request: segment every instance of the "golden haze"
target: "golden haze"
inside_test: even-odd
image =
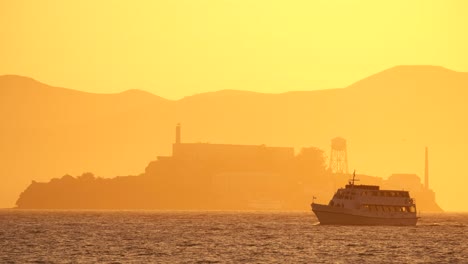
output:
[[[33,77],[46,83],[93,93],[114,93],[134,88],[142,89],[172,99],[203,92],[230,89],[275,93],[294,90],[309,90],[345,87],[359,79],[395,65],[408,64],[440,65],[462,72],[468,71],[468,37],[464,30],[468,22],[466,1],[394,1],[387,3],[372,1],[295,1],[288,3],[274,3],[267,1],[150,1],[135,4],[125,1],[1,1],[0,6],[1,40],[0,45],[0,74],[17,74]],[[196,103],[190,98],[182,102],[185,106],[168,118],[166,110],[177,102],[146,96],[138,92],[108,95],[86,95],[72,91],[56,96],[50,89],[40,96],[31,91],[19,96],[23,101],[2,102],[4,117],[2,132],[2,175],[6,175],[5,184],[14,186],[14,193],[2,192],[1,206],[11,206],[19,191],[25,188],[31,179],[44,181],[68,173],[76,175],[88,170],[103,176],[139,173],[154,156],[169,154],[173,125],[180,120],[186,125],[188,140],[243,144],[262,144],[300,147],[312,145],[328,150],[329,139],[337,135],[345,136],[350,142],[350,164],[363,172],[385,177],[394,172],[413,172],[422,175],[424,146],[429,145],[431,153],[431,184],[442,207],[448,210],[468,210],[464,202],[468,171],[464,167],[467,145],[466,107],[461,106],[468,98],[462,77],[442,72],[452,77],[420,82],[433,72],[418,77],[418,89],[410,90],[413,76],[394,97],[379,93],[400,88],[393,78],[388,82],[365,83],[359,87],[364,92],[340,97],[338,107],[335,100],[315,102],[311,99],[300,104],[277,105],[272,100],[267,105],[252,103],[250,109],[256,114],[234,107],[226,112],[213,113],[212,108],[221,107],[216,92],[209,103]],[[358,121],[352,116],[341,117],[350,107],[357,116],[365,116]],[[294,118],[288,114],[302,111],[303,115]],[[255,117],[268,118],[260,126]],[[194,112],[193,118],[183,117],[187,112]],[[405,79],[397,72],[391,77]],[[403,96],[415,100],[401,102]],[[316,104],[313,109],[305,107],[312,102]],[[273,108],[286,109],[271,114]],[[376,130],[384,125],[390,130]],[[297,102],[292,99],[277,102]],[[380,112],[371,111],[380,107]],[[284,123],[275,123],[278,118]]]

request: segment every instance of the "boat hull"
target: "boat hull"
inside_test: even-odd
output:
[[[315,214],[319,220],[320,224],[327,225],[388,225],[411,226],[415,226],[417,222],[417,218],[415,214],[405,216],[399,215],[366,215],[349,209],[329,206],[325,205],[317,204],[312,204],[312,210]]]

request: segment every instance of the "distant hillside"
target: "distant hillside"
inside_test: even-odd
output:
[[[468,168],[464,167],[468,145],[468,128],[464,121],[468,113],[468,74],[431,66],[398,66],[373,75],[342,89],[276,94],[265,94],[237,91],[224,91],[195,95],[176,101],[170,101],[142,91],[133,91],[116,94],[94,94],[47,86],[28,78],[17,76],[0,76],[1,158],[0,175],[0,207],[12,207],[20,192],[33,180],[44,181],[67,174],[78,175],[88,170],[105,177],[116,175],[138,175],[146,165],[157,156],[169,154],[175,124],[181,122],[184,128],[182,140],[186,142],[202,142],[304,147],[318,146],[328,151],[330,138],[341,136],[347,139],[350,167],[367,174],[385,177],[393,173],[415,173],[420,175],[423,171],[423,146],[430,148],[430,184],[441,207],[447,210],[468,210],[467,206],[460,202],[468,199],[463,187],[468,185]]]

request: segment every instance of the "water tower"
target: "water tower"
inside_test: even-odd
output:
[[[347,151],[346,142],[345,138],[337,137],[331,140],[331,149],[330,158],[329,169],[332,174],[348,174],[348,170]]]

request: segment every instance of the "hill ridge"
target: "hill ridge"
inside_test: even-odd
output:
[[[453,70],[442,66],[434,65],[396,65],[360,79],[348,86],[330,89],[297,90],[293,90],[284,92],[273,93],[265,92],[259,92],[247,90],[235,89],[224,89],[199,93],[188,95],[178,99],[169,99],[155,94],[149,91],[141,89],[130,89],[118,92],[110,93],[97,93],[62,87],[52,86],[28,76],[10,74],[0,75],[0,86],[7,81],[20,81],[56,89],[61,89],[69,91],[74,91],[88,94],[99,95],[141,95],[154,96],[167,101],[173,101],[173,102],[190,100],[202,96],[222,96],[226,97],[251,94],[252,95],[273,95],[292,94],[300,92],[319,92],[323,91],[353,88],[354,87],[373,80],[385,76],[397,74],[413,74],[418,73],[426,75],[430,73],[447,74],[466,74],[468,78],[468,72],[462,72]]]

